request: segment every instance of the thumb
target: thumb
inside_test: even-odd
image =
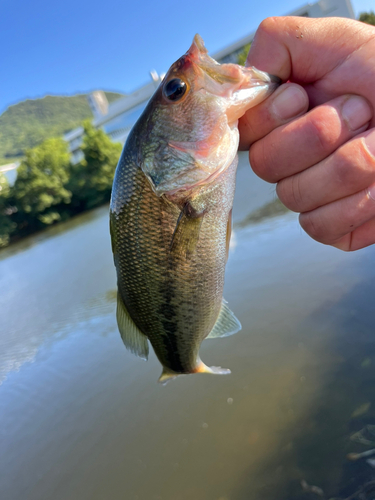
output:
[[[259,69],[278,76],[284,81],[289,80],[304,86],[309,94],[311,107],[322,103],[334,97],[348,93],[357,93],[351,86],[355,85],[354,78],[343,78],[341,67],[353,75],[357,69],[354,62],[348,63],[348,56],[365,44],[374,33],[371,27],[357,21],[341,18],[323,18],[315,19],[299,17],[275,17],[265,19],[258,28],[249,52],[246,64],[254,66]],[[318,81],[320,85],[313,85]]]

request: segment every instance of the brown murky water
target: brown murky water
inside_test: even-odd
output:
[[[274,196],[274,188],[260,181],[251,172],[242,155],[234,211],[234,231],[226,277],[225,297],[244,327],[236,336],[204,342],[200,353],[207,364],[231,367],[232,375],[225,377],[202,375],[182,377],[163,388],[156,381],[162,369],[153,354],[147,364],[126,352],[115,324],[115,275],[109,243],[107,208],[99,209],[0,252],[0,498],[6,500],[295,500],[347,497],[372,478],[374,468],[364,458],[350,462],[345,456],[350,452],[361,452],[375,447],[370,438],[364,444],[349,438],[367,424],[375,424],[375,247],[349,255],[313,242],[300,230],[296,215],[282,209]],[[319,488],[312,491],[307,486],[302,481]]]

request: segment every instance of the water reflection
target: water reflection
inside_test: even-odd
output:
[[[63,328],[76,320],[85,311],[94,310],[89,301],[98,300],[109,290],[114,288],[114,275],[108,234],[108,209],[105,207],[47,230],[44,234],[33,236],[7,248],[0,252],[0,303],[1,319],[0,342],[0,384],[5,378],[8,372],[19,370],[23,363],[33,361],[38,350],[44,343],[62,335]],[[98,241],[97,232],[103,236]]]
[[[108,205],[97,210],[89,211],[71,218],[68,221],[51,226],[40,232],[22,239],[8,247],[0,249],[0,261],[3,259],[14,256],[52,237],[66,232],[74,228],[79,228],[83,225],[89,222],[97,219],[98,213],[108,213],[109,210]]]
[[[289,210],[282,204],[278,198],[255,210],[251,212],[241,220],[234,224],[234,229],[238,229],[246,227],[246,226],[262,222],[268,219],[271,219],[289,213]]]
[[[368,425],[375,425],[374,379],[375,375],[375,348],[373,338],[374,248],[348,255],[311,241],[298,226],[296,214],[283,211],[274,196],[274,190],[251,175],[249,168],[240,167],[234,212],[235,242],[228,261],[225,296],[244,329],[235,336],[202,343],[202,356],[208,363],[231,367],[231,377],[185,376],[162,388],[155,382],[161,369],[152,352],[147,364],[126,351],[117,330],[115,316],[115,275],[110,247],[106,206],[82,219],[80,225],[61,225],[58,231],[30,241],[30,247],[9,247],[0,261],[0,308],[2,316],[0,339],[0,370],[4,378],[0,390],[0,428],[2,448],[1,498],[16,500],[67,500],[124,500],[225,500],[302,500],[320,497],[308,487],[322,488],[325,498],[346,498],[372,479],[373,469],[364,458],[348,461],[348,453],[360,453],[371,447],[350,437]]]
[[[74,333],[81,328],[85,330],[93,330],[93,324],[98,331],[98,335],[105,336],[116,330],[116,324],[112,321],[115,314],[115,306],[117,294],[117,290],[109,290],[102,296],[96,297],[88,301],[76,309],[70,317],[55,323],[51,323],[44,336],[40,338],[38,343],[26,341],[20,346],[16,339],[23,336],[25,330],[18,330],[8,331],[10,349],[5,347],[1,355],[0,372],[0,385],[6,380],[9,373],[15,371],[19,371],[24,363],[33,362],[41,346],[50,348],[51,344],[61,340]],[[34,336],[42,333],[30,330]]]

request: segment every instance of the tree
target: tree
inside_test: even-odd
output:
[[[10,190],[8,182],[5,176],[0,172],[0,247],[6,246],[9,242],[10,235],[15,227],[15,223],[11,220],[10,216],[12,211],[8,204],[8,201]]]
[[[17,224],[19,231],[28,233],[50,224],[60,219],[60,215],[56,205],[69,203],[71,198],[71,192],[65,188],[70,176],[70,156],[68,150],[67,143],[60,138],[51,138],[34,148],[26,152],[26,157],[18,168],[16,181],[11,191],[11,200],[16,209],[12,217]]]
[[[371,11],[368,13],[365,12],[360,14],[359,19],[361,21],[368,24],[373,25],[375,26],[375,13],[372,11]]]
[[[57,138],[48,139],[38,146],[25,152],[26,156],[19,167],[17,173],[17,178],[14,186],[9,187],[5,177],[0,175],[0,246],[7,245],[11,236],[20,237],[41,229],[60,220],[64,220],[81,211],[95,207],[105,202],[109,201],[115,168],[122,149],[121,144],[113,143],[102,130],[97,130],[88,122],[84,122],[85,133],[82,148],[84,159],[76,165],[71,166],[67,143],[63,139]]]
[[[83,139],[82,150],[84,157],[82,161],[72,167],[72,174],[68,187],[73,194],[72,204],[76,207],[77,211],[92,208],[105,202],[109,201],[115,169],[122,149],[121,144],[112,142],[110,138],[101,130],[96,130],[89,121],[85,121],[83,125],[85,134]]]
[[[245,45],[241,51],[237,56],[237,64],[244,66],[247,58],[248,53],[250,49],[251,43],[249,43]]]

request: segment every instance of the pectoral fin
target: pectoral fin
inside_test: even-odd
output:
[[[209,339],[222,337],[226,337],[234,334],[241,330],[242,327],[241,324],[227,305],[226,301],[223,298],[221,309],[217,320],[211,332],[206,338]]]
[[[147,337],[140,331],[131,318],[123,302],[119,293],[117,294],[117,312],[116,314],[118,326],[122,339],[127,349],[128,349],[133,353],[145,360],[149,359],[148,358],[149,349]]]
[[[112,218],[113,217],[111,213],[110,215],[110,231],[111,241],[112,253],[115,254],[116,250],[116,245],[115,232],[113,227]]]
[[[183,255],[187,258],[194,253],[199,239],[199,234],[203,219],[203,217],[192,217],[188,216],[182,211],[178,219],[171,243],[171,253]]]

